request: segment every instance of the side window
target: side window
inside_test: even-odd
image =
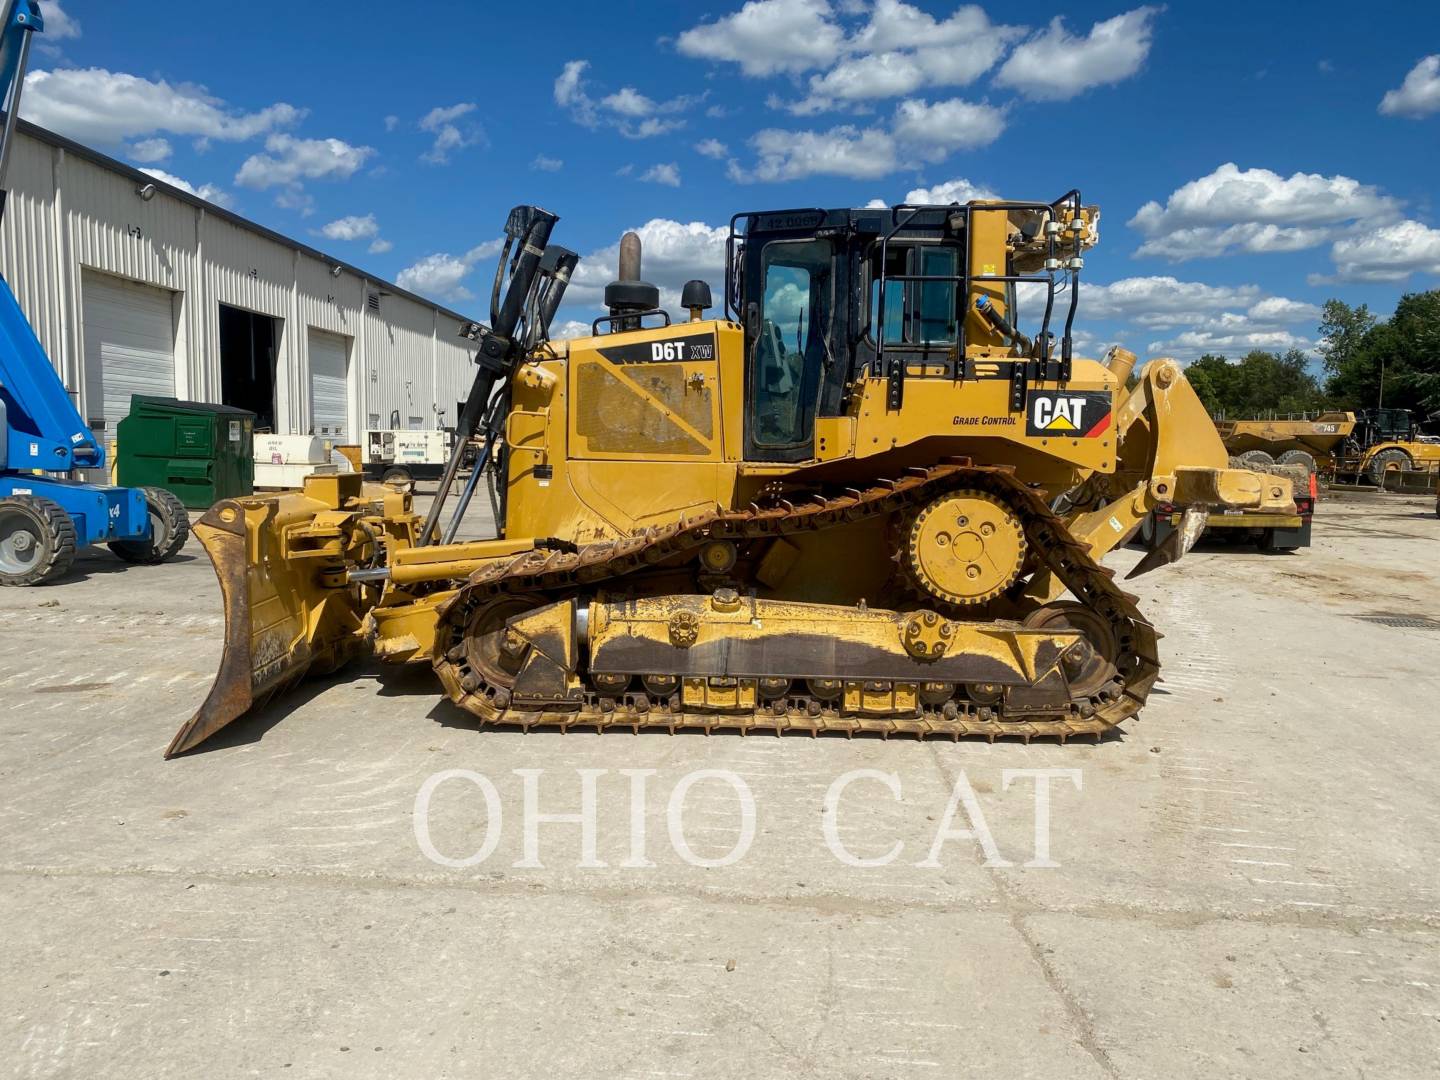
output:
[[[959,253],[956,247],[937,245],[892,245],[888,246],[885,271],[884,340],[886,345],[949,345],[956,341],[960,314],[957,281],[902,281],[893,279],[903,276],[917,276],[955,278],[959,271]],[[869,323],[871,340],[879,341],[880,299],[879,249],[877,245],[870,259],[870,300]]]
[[[956,339],[957,324],[956,283],[952,281],[915,282],[919,294],[915,322],[915,340],[922,343],[953,343]],[[920,275],[955,277],[957,272],[957,252],[955,248],[929,246],[916,248]]]
[[[809,439],[816,377],[829,352],[825,337],[830,322],[831,284],[831,247],[826,241],[771,242],[765,249],[763,264],[763,309],[752,361],[751,437],[758,446],[791,446]]]

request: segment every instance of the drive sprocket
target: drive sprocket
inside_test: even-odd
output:
[[[1020,576],[1027,550],[1023,524],[1011,508],[993,494],[965,488],[941,494],[910,515],[902,524],[900,562],[911,583],[924,594],[960,606],[981,605],[995,598]]]

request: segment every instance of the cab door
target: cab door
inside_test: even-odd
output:
[[[827,239],[772,240],[762,247],[758,277],[758,299],[750,299],[745,310],[747,354],[744,459],[759,462],[796,462],[814,458],[814,425],[820,377],[834,359],[830,337],[835,288],[833,247]]]

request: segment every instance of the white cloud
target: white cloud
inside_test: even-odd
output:
[[[327,238],[336,240],[353,241],[378,236],[379,227],[373,212],[362,216],[351,215],[332,221],[322,227],[320,231]]]
[[[419,128],[435,136],[431,149],[421,156],[421,160],[434,164],[445,164],[449,162],[451,152],[484,142],[484,130],[478,124],[465,119],[479,107],[473,101],[444,107],[435,107],[419,121]]]
[[[957,178],[933,186],[912,189],[905,196],[905,202],[915,204],[947,205],[951,203],[966,203],[973,200],[998,198],[997,194],[987,188],[975,185],[969,179]],[[880,206],[890,205],[881,201]]]
[[[418,294],[455,301],[470,300],[474,295],[461,282],[470,273],[471,265],[464,260],[447,254],[432,254],[401,270],[395,280],[401,287]]]
[[[1423,58],[1412,68],[1399,88],[1386,92],[1379,106],[1379,111],[1386,115],[1420,118],[1440,111],[1440,54],[1433,54]]]
[[[1116,319],[1153,329],[1164,329],[1212,319],[1228,309],[1247,308],[1260,301],[1262,292],[1257,285],[1214,286],[1198,282],[1181,281],[1172,276],[1147,276],[1122,279],[1107,285],[1082,282],[1080,294],[1081,309],[1087,319]]]
[[[841,125],[823,132],[764,129],[749,139],[758,159],[750,172],[731,162],[730,177],[737,182],[794,180],[816,175],[829,175],[860,179],[874,179],[888,175],[900,168],[894,139],[888,132],[874,128],[862,130],[852,125]]]
[[[732,161],[728,175],[737,182],[794,180],[814,175],[829,175],[860,179],[875,179],[924,161],[938,161],[956,148],[988,145],[1005,129],[1003,110],[956,99],[929,104],[914,99],[901,102],[895,111],[889,130],[876,126],[863,129],[843,124],[822,132],[763,129],[749,140],[758,160],[750,171]]]
[[[635,229],[642,239],[642,277],[661,288],[662,305],[673,311],[679,308],[680,290],[685,282],[692,279],[707,280],[712,286],[712,292],[718,298],[723,277],[728,228],[697,222],[684,223],[668,219],[653,219]],[[614,243],[581,259],[565,298],[567,305],[600,305],[605,287],[617,274],[619,243]]]
[[[160,181],[219,206],[228,207],[234,202],[231,196],[221,188],[212,184],[204,184],[197,187],[177,176],[156,168],[140,168],[141,172]]]
[[[42,12],[44,23],[43,38],[55,41],[80,38],[82,33],[81,25],[76,19],[64,10],[59,0],[46,0]]]
[[[801,116],[871,99],[909,95],[926,86],[955,86],[969,84],[996,64],[1010,44],[1025,32],[1021,28],[991,24],[983,9],[973,5],[961,6],[943,22],[901,0],[879,0],[865,25],[846,45],[847,56],[828,71],[810,78],[808,96],[786,107]]]
[[[1285,327],[1317,323],[1322,312],[1316,305],[1280,296],[1265,296],[1259,286],[1252,284],[1221,286],[1178,280],[1171,275],[1126,278],[1109,284],[1081,284],[1080,307],[1087,318],[1119,320],[1144,329],[1160,330],[1184,327],[1213,334],[1266,333]]]
[[[682,32],[675,43],[678,51],[687,56],[717,61],[731,61],[739,64],[746,75],[765,76],[781,73],[797,73],[830,66],[840,54],[844,38],[843,30],[831,19],[832,10],[826,0],[750,0],[737,12]]]
[[[300,213],[302,217],[310,217],[314,212],[315,199],[298,185],[283,188],[275,197],[274,202],[276,206],[285,209],[294,210]]]
[[[384,128],[387,133],[394,132],[398,127],[400,123],[400,118],[394,114],[385,116],[383,120]]]
[[[616,128],[624,137],[634,139],[643,139],[666,134],[684,127],[686,121],[679,119],[664,119],[657,117],[649,117],[636,124],[622,123]]]
[[[1253,350],[1280,351],[1295,349],[1308,350],[1315,342],[1306,336],[1282,329],[1247,329],[1240,325],[1227,330],[1193,330],[1183,332],[1170,339],[1151,341],[1146,350],[1152,356],[1163,355],[1185,360],[1193,359],[1207,353],[1241,353]]]
[[[127,147],[127,154],[132,160],[145,164],[152,164],[164,161],[172,155],[172,147],[167,139],[156,137],[135,141]]]
[[[1249,317],[1257,322],[1282,324],[1292,324],[1304,322],[1318,322],[1322,312],[1320,307],[1310,303],[1292,300],[1284,297],[1267,297],[1251,307],[1248,312]]]
[[[419,129],[430,132],[437,131],[442,127],[474,112],[478,106],[474,103],[467,102],[449,106],[432,108],[419,122]]]
[[[588,61],[580,60],[566,62],[553,85],[553,96],[557,105],[570,111],[576,122],[589,127],[595,126],[597,122],[595,102],[587,95],[584,89],[583,73],[589,65]]]
[[[625,138],[642,139],[666,134],[684,127],[685,120],[676,115],[687,110],[706,96],[682,95],[659,103],[629,85],[596,101],[590,95],[583,75],[589,66],[589,61],[577,60],[567,62],[553,84],[554,99],[559,106],[567,110],[574,122],[593,129],[605,125],[615,128]]]
[[[1055,17],[1047,28],[1018,46],[996,76],[996,82],[1035,100],[1065,100],[1095,86],[1117,83],[1134,75],[1140,68],[1149,52],[1156,8],[1141,7],[1104,21],[1095,23],[1086,37],[1080,39],[1067,30],[1061,17]]]
[[[388,240],[376,237],[367,248],[368,252],[372,254],[382,254],[387,253],[393,249],[393,243]]]
[[[1280,296],[1266,296],[1258,284],[1218,285],[1179,280],[1171,276],[1128,277],[1108,284],[1082,283],[1079,297],[1080,309],[1086,320],[1105,320],[1125,324],[1124,338],[1138,338],[1138,331],[1172,331],[1172,337],[1148,342],[1148,352],[1190,358],[1206,352],[1243,351],[1262,349],[1308,348],[1312,343],[1298,328],[1314,327],[1322,313],[1316,305]],[[1038,297],[1022,307],[1022,314],[1035,311]]]
[[[581,337],[588,337],[592,335],[592,323],[570,319],[552,326],[550,333],[550,339],[556,341]]]
[[[611,111],[625,116],[640,117],[651,115],[656,109],[656,103],[632,87],[627,86],[601,100],[601,105]]]
[[[656,163],[639,177],[640,181],[657,183],[666,186],[679,187],[681,182],[679,169],[677,163]]]
[[[928,103],[914,99],[901,102],[896,111],[893,132],[895,138],[903,144],[909,144],[913,153],[927,160],[940,160],[956,149],[980,147],[994,142],[1006,127],[1003,110],[984,104],[978,104],[957,99]]]
[[[1128,223],[1147,238],[1135,254],[1160,256],[1175,262],[1238,251],[1259,252],[1293,251],[1321,244],[1357,222],[1384,221],[1398,216],[1399,203],[1376,188],[1348,177],[1298,173],[1286,178],[1263,168],[1243,170],[1229,162],[1208,175],[1185,184],[1170,195],[1164,207],[1154,200],[1145,204]]]
[[[1401,281],[1413,273],[1440,275],[1440,231],[1413,220],[1406,220],[1338,240],[1332,245],[1331,256],[1340,280],[1382,282]]]
[[[531,168],[539,171],[550,172],[558,172],[563,168],[564,164],[563,160],[546,156],[540,153],[531,163]]]
[[[464,280],[479,262],[495,256],[502,249],[503,241],[499,239],[483,243],[458,256],[445,253],[432,254],[401,270],[396,278],[397,284],[410,291],[423,295],[451,301],[465,301],[473,298],[473,294],[464,284]]]
[[[282,102],[251,113],[237,112],[199,86],[152,81],[125,73],[91,68],[32,71],[26,78],[20,113],[32,122],[85,143],[113,146],[126,139],[148,136],[160,132],[230,141],[245,140],[296,123],[306,112]]]
[[[245,160],[235,178],[237,184],[258,189],[294,185],[305,179],[345,180],[353,175],[375,152],[371,147],[351,145],[339,139],[303,139],[278,132],[267,137],[265,153],[253,155]]]
[[[694,150],[703,156],[719,160],[723,159],[728,156],[729,150],[726,144],[714,138],[707,138],[695,144]]]

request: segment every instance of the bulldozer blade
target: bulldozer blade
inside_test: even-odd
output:
[[[1126,576],[1126,580],[1135,578],[1160,567],[1177,562],[1190,551],[1203,533],[1208,522],[1209,509],[1192,507],[1184,511],[1179,526],[1159,545],[1146,554],[1142,559]]]
[[[312,566],[284,558],[280,532],[285,523],[315,512],[310,506],[288,501],[302,498],[297,495],[283,495],[260,500],[226,500],[216,504],[195,524],[194,531],[212,561],[223,595],[225,640],[218,673],[202,706],[178,731],[164,753],[167,759],[197,746],[315,667],[332,671],[352,655],[358,643],[359,616],[349,592],[318,587]]]

